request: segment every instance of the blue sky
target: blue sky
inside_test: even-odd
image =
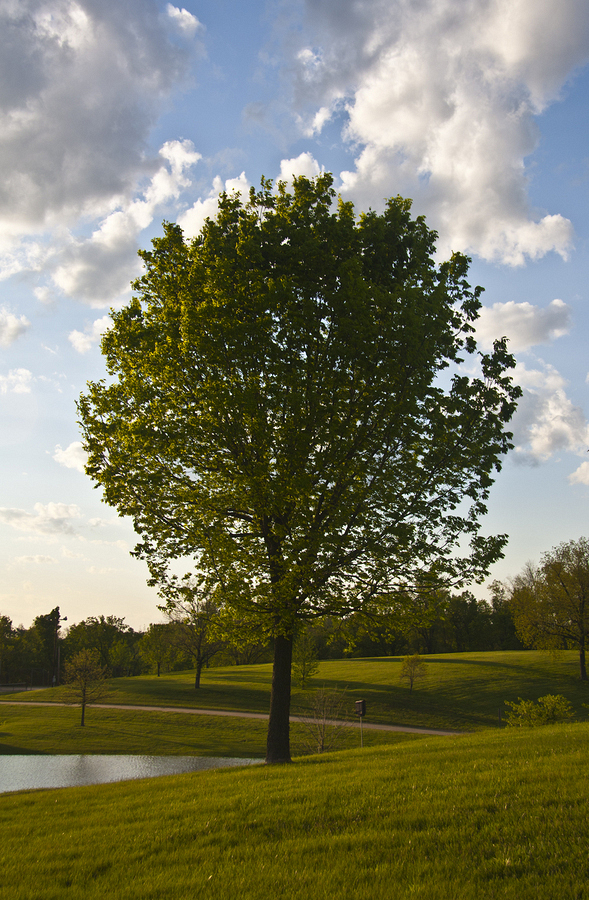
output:
[[[58,604],[70,623],[91,615],[116,614],[137,628],[159,619],[156,593],[145,585],[146,568],[128,555],[135,539],[131,526],[103,503],[84,471],[74,403],[87,382],[105,374],[98,341],[108,324],[108,310],[129,300],[129,283],[139,270],[136,252],[160,232],[162,218],[180,222],[189,235],[197,232],[221,188],[245,189],[261,179],[332,171],[341,194],[361,208],[381,209],[384,197],[401,193],[438,233],[440,258],[457,249],[472,256],[471,281],[486,287],[478,337],[483,349],[493,337],[507,334],[518,361],[516,377],[525,392],[513,426],[516,446],[494,485],[484,530],[510,534],[505,560],[495,566],[493,577],[506,578],[559,542],[586,535],[589,492],[588,273],[589,249],[589,6],[582,0],[289,0],[162,3],[143,0],[0,0],[0,440],[3,473],[0,500],[0,612],[25,625]]]

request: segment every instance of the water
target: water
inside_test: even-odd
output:
[[[200,771],[215,768],[249,765],[260,763],[259,759],[196,757],[172,757],[107,755],[1,755],[0,760],[0,793],[41,788],[69,787]]]

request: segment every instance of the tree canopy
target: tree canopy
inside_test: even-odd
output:
[[[543,555],[539,566],[528,564],[522,573],[513,580],[510,592],[510,603],[517,631],[527,645],[542,648],[574,648],[579,650],[580,679],[587,680],[586,659],[586,649],[589,638],[589,540],[583,537],[576,541],[564,542]]]
[[[90,384],[78,404],[90,474],[103,488],[105,501],[132,518],[141,539],[134,552],[148,562],[155,583],[165,578],[171,560],[189,558],[220,603],[243,611],[274,637],[274,668],[267,755],[268,762],[289,760],[289,714],[292,641],[301,620],[314,615],[347,615],[376,595],[407,588],[426,573],[441,583],[465,583],[481,577],[501,554],[507,536],[481,537],[479,520],[502,455],[511,447],[507,426],[519,396],[506,371],[515,363],[500,339],[489,356],[477,354],[473,333],[482,291],[467,284],[468,258],[458,254],[438,265],[433,258],[436,236],[421,217],[412,219],[409,200],[390,198],[382,215],[371,211],[356,218],[352,204],[336,200],[329,173],[313,179],[296,178],[292,189],[266,181],[243,202],[239,195],[220,194],[218,213],[193,241],[186,241],[179,226],[168,223],[151,250],[141,252],[146,271],[134,284],[136,297],[116,313],[102,344],[110,379]],[[467,375],[460,365],[467,356],[478,363],[481,375]]]

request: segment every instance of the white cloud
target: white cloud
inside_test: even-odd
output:
[[[24,368],[18,368],[9,371],[7,376],[0,375],[0,394],[5,394],[9,392],[20,393],[30,393],[33,379],[32,373],[28,370]]]
[[[332,119],[336,109],[328,106],[324,106],[317,111],[313,117],[310,123],[306,123],[301,117],[297,117],[299,123],[306,137],[314,137],[320,133],[328,122]]]
[[[94,321],[92,325],[86,328],[85,332],[74,330],[68,334],[68,338],[77,352],[83,354],[89,351],[93,345],[99,342],[102,336],[113,324],[111,317],[107,315]]]
[[[189,140],[165,142],[159,152],[165,163],[155,172],[141,198],[134,199],[108,215],[88,239],[72,240],[61,252],[59,262],[53,274],[53,281],[64,293],[95,307],[108,305],[121,295],[129,291],[131,279],[139,273],[141,266],[137,255],[138,245],[137,240],[139,233],[151,224],[158,209],[162,204],[178,198],[182,190],[191,183],[185,172],[202,158]],[[79,352],[85,352],[90,345],[79,332],[73,332],[70,338]]]
[[[87,461],[87,454],[84,450],[81,442],[77,441],[69,444],[67,448],[62,449],[60,445],[56,446],[53,459],[61,465],[68,468],[72,468],[84,474],[84,468]]]
[[[583,462],[568,478],[570,484],[582,484],[589,485],[589,462]]]
[[[306,0],[307,21],[298,47],[294,47],[290,66],[294,74],[294,101],[307,133],[316,133],[331,116],[346,111],[344,134],[358,149],[354,170],[341,173],[343,193],[352,197],[361,208],[382,203],[382,198],[398,191],[414,198],[416,211],[427,213],[429,224],[440,231],[440,252],[445,255],[453,248],[474,252],[485,258],[518,265],[554,250],[565,257],[572,242],[572,225],[561,215],[532,210],[528,201],[525,161],[537,144],[538,132],[534,117],[556,99],[572,72],[589,58],[589,6],[579,0],[536,0],[488,0],[482,4],[461,0],[379,0]]]
[[[192,238],[199,234],[207,218],[214,218],[218,210],[218,196],[223,191],[229,194],[237,191],[244,201],[249,193],[250,185],[243,171],[239,177],[226,180],[224,184],[219,176],[215,177],[211,191],[205,199],[199,198],[192,207],[179,216],[177,220],[187,238]]]
[[[511,352],[519,352],[527,350],[533,346],[547,343],[568,333],[571,325],[571,309],[560,299],[555,299],[544,309],[526,302],[518,303],[511,301],[504,303],[496,303],[489,307],[482,307],[476,327],[476,336],[483,349],[487,350],[491,348],[494,339],[507,336],[509,340],[509,348]]]
[[[589,444],[589,426],[581,408],[573,405],[565,392],[566,382],[553,366],[544,364],[543,368],[528,369],[520,362],[515,371],[515,380],[523,387],[523,395],[519,402],[517,411],[510,427],[514,434],[516,460],[526,464],[535,464],[547,460],[557,452],[564,451],[582,454]]]
[[[30,532],[45,535],[52,535],[63,534],[72,535],[76,533],[72,521],[81,518],[81,512],[78,506],[74,504],[68,504],[51,502],[45,505],[40,503],[34,504],[34,513],[18,508],[0,508],[0,522],[8,525],[19,531]]]
[[[85,559],[84,555],[79,553],[75,553],[68,548],[63,546],[61,549],[62,556],[69,559]]]
[[[168,3],[166,7],[167,14],[180,32],[188,37],[192,37],[199,31],[204,30],[204,26],[200,23],[198,19],[184,8],[180,9]]]
[[[20,336],[25,333],[30,324],[24,315],[18,317],[11,313],[5,308],[0,308],[0,346],[7,347],[15,341]]]
[[[93,528],[100,528],[105,527],[110,523],[106,520],[100,517],[94,517],[88,520],[89,526]]]
[[[125,541],[121,540],[111,541],[94,539],[90,541],[91,544],[102,545],[112,547],[116,547],[121,550],[125,552],[129,552],[130,548],[129,544]]]
[[[280,166],[280,174],[278,180],[286,182],[288,186],[292,185],[293,178],[296,177],[304,176],[310,179],[315,177],[320,174],[321,168],[310,152],[303,152],[298,157],[290,159],[282,159]]]
[[[54,564],[58,561],[52,557],[48,556],[40,555],[34,555],[30,556],[25,556],[15,557],[15,562],[22,564]]]
[[[199,48],[192,40],[189,45],[170,40],[168,28],[177,29],[177,18],[161,15],[156,0],[68,0],[23,0],[3,3],[0,12],[0,232],[8,236],[37,232],[74,221],[81,215],[95,216],[107,212],[135,191],[137,180],[154,170],[145,153],[145,141],[167,94],[187,74],[190,57]],[[188,17],[179,11],[182,21],[188,26]]]
[[[54,302],[56,298],[55,292],[45,285],[42,285],[35,288],[33,292],[34,294],[41,303],[48,306]]]

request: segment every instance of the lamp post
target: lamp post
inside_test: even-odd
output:
[[[58,609],[56,620],[54,638],[53,667],[52,679],[51,686],[53,687],[59,685],[60,667],[60,648],[58,634],[61,622],[67,622],[67,617],[61,618]]]

